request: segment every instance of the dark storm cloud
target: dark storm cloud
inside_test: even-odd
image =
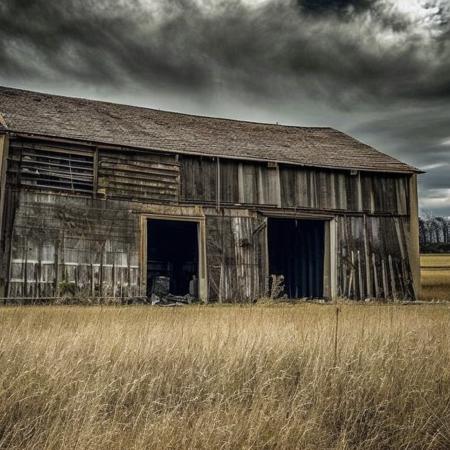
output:
[[[304,12],[311,13],[325,14],[330,13],[349,14],[349,13],[365,11],[374,8],[378,0],[297,0],[297,4]]]
[[[124,90],[171,92],[199,98],[214,98],[215,91],[227,98],[244,98],[251,103],[276,105],[276,112],[294,123],[306,116],[297,113],[292,105],[300,105],[297,110],[323,105],[328,108],[327,124],[338,125],[383,150],[421,167],[434,166],[422,187],[425,196],[445,187],[443,167],[450,162],[449,148],[441,143],[450,137],[450,36],[449,13],[443,2],[429,0],[425,28],[412,17],[392,7],[392,0],[270,0],[258,7],[236,0],[216,2],[214,7],[206,7],[193,0],[59,0],[1,0],[0,5],[0,79],[11,86],[20,83],[71,85],[110,87],[112,93]]]
[[[320,1],[302,0],[297,3],[273,1],[260,8],[248,8],[238,1],[224,2],[215,13],[208,13],[195,2],[187,0],[167,0],[153,13],[140,2],[122,3],[117,0],[90,1],[68,0],[53,2],[46,0],[4,0],[0,7],[1,18],[0,37],[1,41],[0,70],[6,76],[70,77],[76,80],[118,84],[126,77],[136,82],[202,90],[222,84],[278,95],[281,87],[298,88],[307,81],[311,92],[336,96],[335,85],[344,88],[336,100],[348,103],[360,95],[378,99],[434,97],[450,96],[450,87],[447,74],[450,69],[450,47],[447,40],[433,42],[424,48],[424,42],[412,32],[409,40],[385,44],[379,37],[380,32],[395,33],[394,14],[390,23],[373,1],[339,0]],[[354,25],[342,23],[328,13],[343,10],[364,12],[367,17]],[[301,10],[321,12],[314,20]],[[287,83],[276,83],[280,78]]]

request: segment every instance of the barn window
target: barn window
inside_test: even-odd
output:
[[[91,154],[68,150],[32,148],[24,147],[22,151],[20,163],[20,181],[22,185],[32,186],[64,191],[82,193],[93,193],[94,169],[93,155]]]

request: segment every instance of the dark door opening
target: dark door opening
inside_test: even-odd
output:
[[[198,222],[172,220],[148,219],[147,224],[147,295],[151,294],[156,276],[163,276],[168,277],[170,281],[170,293],[176,295],[196,294],[198,279]]]
[[[323,298],[324,286],[323,288],[324,268],[325,222],[321,220],[305,220],[268,218],[268,227],[269,274],[274,275],[284,275],[284,293],[290,298]]]

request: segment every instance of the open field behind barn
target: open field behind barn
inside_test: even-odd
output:
[[[336,329],[336,305],[301,305],[162,308],[134,307],[7,307],[0,310],[0,448],[81,448],[85,449],[154,448],[353,448],[376,449],[382,448],[441,449],[450,448],[450,307],[446,305],[389,306],[341,305]]]
[[[450,254],[423,254],[421,257],[421,264],[422,288],[423,286],[422,297],[423,300],[446,300],[450,301]]]

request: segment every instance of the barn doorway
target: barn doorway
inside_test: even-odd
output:
[[[198,222],[181,220],[147,219],[147,296],[152,294],[155,284],[155,280],[159,277],[168,277],[170,294],[183,296],[189,293],[198,299],[199,259],[198,232]]]
[[[324,294],[324,267],[325,245],[325,220],[312,220],[277,218],[268,218],[268,227],[269,275],[282,275],[284,279],[284,293],[290,298],[322,298]]]

